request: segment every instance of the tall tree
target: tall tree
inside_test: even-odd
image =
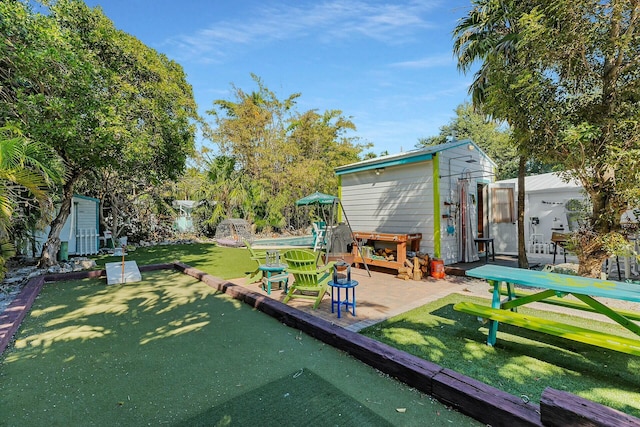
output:
[[[208,133],[208,137],[219,146],[225,165],[232,158],[234,174],[226,174],[226,179],[237,180],[238,176],[245,176],[240,187],[230,181],[229,187],[249,189],[251,209],[244,208],[248,218],[260,226],[268,226],[278,228],[291,227],[298,228],[298,217],[295,212],[295,200],[314,191],[336,192],[338,184],[332,170],[337,166],[358,160],[359,153],[368,145],[357,144],[357,138],[348,136],[348,131],[355,130],[355,125],[338,110],[331,110],[321,113],[314,110],[298,113],[295,109],[295,101],[301,94],[293,94],[281,101],[257,76],[251,75],[258,87],[256,91],[249,93],[233,86],[235,100],[214,100],[214,109],[207,112],[213,116],[215,127]],[[217,212],[226,211],[223,207],[217,206]]]
[[[612,253],[613,247],[607,242],[617,242],[621,236],[620,215],[631,207],[640,206],[640,188],[637,183],[640,176],[640,118],[640,35],[639,30],[640,4],[638,0],[563,0],[550,3],[541,2],[521,19],[527,24],[520,44],[530,53],[532,68],[535,73],[546,77],[545,84],[552,89],[556,107],[561,113],[562,130],[556,137],[545,140],[540,147],[547,155],[562,159],[567,175],[578,179],[589,196],[592,207],[588,222],[575,236],[575,245],[580,263],[580,274],[598,277],[604,260]]]
[[[461,20],[454,30],[454,51],[458,58],[458,67],[466,73],[476,61],[481,63],[480,68],[476,73],[470,91],[475,106],[481,107],[482,111],[497,119],[505,120],[512,129],[512,140],[520,158],[518,162],[518,259],[520,268],[528,268],[524,235],[524,204],[526,165],[539,139],[544,138],[546,129],[553,121],[546,120],[548,115],[543,112],[554,112],[544,86],[539,84],[541,77],[530,71],[528,53],[521,53],[519,42],[522,23],[520,19],[523,13],[529,10],[532,2],[509,0],[475,0],[469,14]],[[523,86],[530,92],[522,91]]]
[[[640,192],[637,187],[640,116],[639,112],[640,86],[638,76],[640,69],[638,22],[640,7],[638,0],[570,0],[552,2],[532,1],[523,2],[483,0],[474,2],[474,10],[458,29],[457,49],[462,58],[483,58],[483,65],[474,84],[483,90],[478,92],[486,109],[497,116],[507,117],[521,148],[532,147],[542,158],[553,158],[562,163],[568,177],[575,177],[581,182],[591,201],[592,209],[588,223],[573,237],[580,264],[580,274],[599,277],[603,261],[612,253],[613,247],[609,242],[619,242],[621,237],[620,214],[640,202]],[[478,55],[478,51],[486,52],[488,46],[490,54]],[[477,29],[496,29],[484,33]]]
[[[193,148],[195,107],[191,90],[179,65],[145,46],[132,36],[115,29],[112,22],[98,9],[90,9],[80,0],[59,0],[51,6],[47,15],[34,14],[21,2],[14,2],[25,8],[24,19],[5,33],[13,46],[20,46],[11,52],[8,62],[12,68],[12,75],[15,99],[6,117],[34,140],[47,142],[63,160],[67,169],[67,178],[63,186],[58,214],[51,224],[49,238],[43,249],[41,265],[53,264],[60,244],[59,234],[69,214],[74,190],[80,179],[91,171],[103,168],[116,170],[121,177],[144,175],[150,182],[176,177],[183,170],[186,158]]]

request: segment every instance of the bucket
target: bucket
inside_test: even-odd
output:
[[[441,279],[445,277],[445,273],[444,264],[443,260],[433,258],[435,259],[431,259],[430,268],[432,277],[437,279]]]
[[[68,261],[68,242],[66,241],[61,241],[60,244],[60,248],[58,254],[58,260],[61,261]]]

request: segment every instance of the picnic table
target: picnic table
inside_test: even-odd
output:
[[[489,320],[489,329],[487,344],[491,346],[495,345],[498,328],[500,322],[626,353],[640,356],[640,339],[634,339],[592,330],[585,328],[523,314],[517,312],[518,307],[534,302],[546,302],[571,308],[596,312],[606,316],[640,337],[640,326],[636,321],[640,320],[640,313],[631,311],[616,310],[595,299],[597,297],[636,302],[640,302],[640,286],[634,284],[547,272],[507,267],[488,264],[468,271],[467,276],[484,279],[492,285],[493,298],[490,307],[468,302],[461,302],[454,305],[455,310],[478,316]],[[513,285],[534,289],[533,292],[517,292]],[[572,294],[579,301],[565,301],[564,296]],[[503,294],[507,295],[505,301],[500,300]],[[506,283],[506,291],[502,286]]]

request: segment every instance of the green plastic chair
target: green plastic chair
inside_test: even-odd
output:
[[[295,298],[309,299],[314,301],[313,309],[317,308],[328,289],[328,283],[331,279],[332,275],[332,269],[335,262],[331,262],[319,268],[317,262],[318,258],[316,253],[306,250],[302,250],[296,249],[287,251],[282,255],[288,267],[285,272],[292,274],[294,279],[293,284],[291,284],[283,302],[287,303],[290,299]]]
[[[244,243],[250,253],[250,258],[256,262],[257,264],[256,270],[247,274],[245,283],[248,285],[256,282],[261,280],[263,276],[263,272],[258,268],[266,263],[266,250],[257,250],[253,249],[248,241],[244,240]]]

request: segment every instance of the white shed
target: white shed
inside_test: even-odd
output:
[[[472,140],[454,140],[447,143],[372,159],[336,168],[339,179],[339,196],[354,232],[368,232],[410,234],[422,233],[420,250],[443,260],[445,264],[478,260],[473,238],[488,237],[487,185],[493,180],[495,164]]]
[[[537,175],[525,177],[525,241],[541,243],[535,247],[528,244],[526,250],[540,252],[545,250],[545,244],[549,244],[552,231],[565,232],[572,231],[575,225],[571,218],[571,207],[566,204],[571,200],[587,201],[582,187],[576,180],[568,181],[563,180],[556,172]],[[514,216],[513,221],[495,222],[491,224],[491,233],[494,238],[497,252],[508,254],[517,254],[517,224]],[[509,192],[512,205],[516,210],[517,202],[517,179],[510,179],[495,182],[493,186],[506,189],[512,189]]]
[[[78,195],[74,195],[72,201],[72,205],[70,214],[65,223],[60,235],[61,242],[68,242],[68,255],[88,255],[98,253],[99,245],[99,199]],[[35,257],[40,256],[42,248],[48,237],[50,226],[43,231],[37,232],[35,236],[37,253],[28,254]],[[23,248],[30,252],[32,248]]]

